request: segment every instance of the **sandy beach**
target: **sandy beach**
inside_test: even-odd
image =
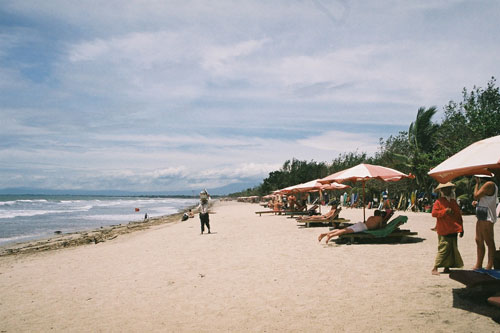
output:
[[[428,213],[396,212],[410,218],[404,228],[419,232],[414,242],[390,244],[319,244],[316,237],[328,227],[302,228],[292,219],[283,216],[265,215],[260,217],[253,212],[263,208],[256,204],[218,201],[213,208],[216,214],[211,215],[212,234],[200,235],[198,216],[183,222],[154,225],[147,229],[121,235],[107,241],[61,249],[0,257],[0,332],[48,331],[105,332],[172,331],[176,332],[247,331],[262,332],[285,331],[297,332],[324,331],[371,332],[403,331],[442,332],[494,332],[500,329],[496,321],[500,315],[500,310],[486,304],[484,300],[444,274],[432,277],[431,272],[437,249],[437,235],[430,229],[436,222]],[[475,261],[474,216],[464,216],[465,236],[458,242],[466,269],[470,269]],[[344,209],[339,216],[355,221],[362,219],[362,209]],[[497,223],[496,234],[500,234]]]

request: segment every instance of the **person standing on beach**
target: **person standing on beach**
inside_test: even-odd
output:
[[[435,229],[438,235],[438,251],[432,271],[432,275],[439,275],[438,267],[444,267],[444,273],[449,273],[450,268],[458,268],[463,267],[463,261],[458,250],[457,235],[458,233],[462,238],[464,233],[462,215],[459,207],[456,201],[453,197],[453,189],[455,186],[452,182],[438,185],[435,190],[440,192],[441,196],[435,201],[432,211],[432,216],[437,219]]]
[[[205,224],[210,235],[209,212],[208,198],[209,196],[207,190],[203,190],[200,194],[200,203],[198,207],[199,211],[199,215],[201,226],[201,235],[202,233],[203,235]]]
[[[476,230],[477,262],[473,269],[477,269],[482,268],[482,266],[485,254],[485,243],[488,248],[488,259],[486,269],[492,269],[493,267],[495,252],[496,248],[494,240],[494,224],[497,220],[496,209],[498,197],[498,186],[492,181],[490,176],[477,175],[476,178],[476,182],[474,192],[474,198],[480,201],[474,201],[473,204],[476,208],[476,218],[477,216]],[[481,178],[485,178],[486,182],[481,186]]]

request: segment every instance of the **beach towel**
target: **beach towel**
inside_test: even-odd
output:
[[[490,270],[482,268],[474,270],[475,271],[481,273],[486,274],[496,279],[500,280],[500,270]]]

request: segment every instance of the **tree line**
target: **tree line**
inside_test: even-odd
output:
[[[270,172],[260,185],[240,192],[231,194],[231,196],[262,196],[270,193],[275,190],[326,176],[362,163],[376,164],[396,169],[405,173],[410,173],[415,176],[415,180],[404,180],[393,183],[387,183],[376,181],[366,182],[368,195],[375,195],[384,189],[396,194],[406,192],[416,191],[430,198],[433,188],[438,184],[426,173],[432,168],[467,146],[479,140],[500,135],[500,91],[496,84],[496,79],[492,77],[485,88],[475,86],[471,89],[463,88],[462,93],[462,100],[458,102],[451,101],[443,107],[444,115],[441,121],[435,122],[434,117],[438,110],[436,106],[418,108],[415,120],[409,126],[408,130],[379,140],[379,150],[373,156],[369,156],[364,152],[349,152],[341,154],[335,158],[331,162],[303,161],[295,159],[285,161],[281,169]],[[467,205],[471,199],[472,183],[469,176],[456,180],[456,193],[458,198]],[[359,192],[360,184],[351,184],[354,192]]]

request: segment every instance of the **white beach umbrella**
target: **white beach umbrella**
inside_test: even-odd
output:
[[[321,183],[330,183],[336,181],[342,182],[347,181],[351,181],[355,182],[360,181],[362,182],[363,196],[363,219],[365,220],[365,181],[372,179],[377,179],[385,181],[397,181],[406,178],[414,178],[413,174],[407,175],[397,170],[381,166],[362,163],[351,168],[338,172],[319,180]]]
[[[491,174],[490,170],[500,169],[500,135],[499,135],[473,143],[449,158],[431,170],[428,174],[440,183],[445,183],[457,177],[469,175],[480,174],[490,175]]]

